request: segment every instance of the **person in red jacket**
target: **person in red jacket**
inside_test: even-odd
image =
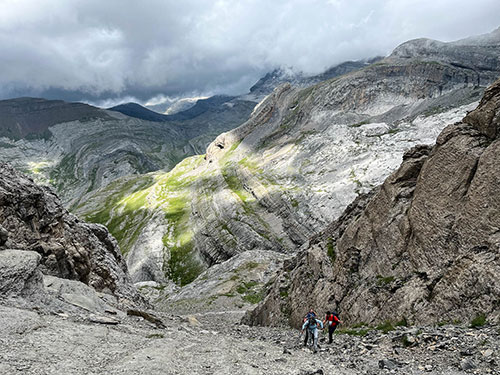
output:
[[[327,311],[326,314],[325,318],[323,321],[324,327],[328,327],[329,341],[328,343],[331,344],[332,342],[332,336],[338,324],[342,323],[338,317],[338,313],[334,312]]]

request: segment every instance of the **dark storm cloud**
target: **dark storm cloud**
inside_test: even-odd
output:
[[[152,97],[194,95],[213,93],[243,93],[264,72],[281,65],[292,66],[307,73],[317,73],[332,65],[350,59],[358,59],[388,53],[398,44],[411,38],[428,37],[447,41],[490,31],[499,26],[500,2],[496,0],[460,1],[374,0],[273,0],[219,1],[197,0],[167,1],[79,0],[0,0],[0,97],[35,95],[99,101],[111,98],[129,98],[144,101]]]

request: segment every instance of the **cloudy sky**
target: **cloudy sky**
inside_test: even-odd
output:
[[[160,101],[164,97],[184,97],[222,93],[233,94],[244,93],[260,76],[278,66],[290,66],[307,73],[316,73],[343,61],[387,54],[400,43],[413,38],[426,37],[447,41],[488,32],[500,26],[500,0],[189,0],[0,0],[0,98],[31,96],[87,101],[104,105],[122,101]]]

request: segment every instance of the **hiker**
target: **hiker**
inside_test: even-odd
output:
[[[306,338],[308,335],[309,339],[313,341],[313,352],[317,352],[318,344],[318,326],[322,329],[323,329],[323,325],[322,321],[318,319],[314,316],[315,317],[310,317],[307,321],[303,323],[302,327],[302,331],[303,333],[305,329],[306,331]]]
[[[309,312],[305,315],[303,319],[303,324],[311,318],[316,318],[317,316],[317,315],[313,308],[310,308]],[[308,338],[308,332],[306,329],[306,333],[304,339],[304,346],[307,346]]]
[[[322,323],[327,325],[324,327],[328,326],[328,331],[329,339],[328,344],[332,344],[332,336],[338,324],[342,323],[338,317],[338,313],[334,312],[327,311],[326,314],[325,318]]]
[[[309,312],[306,314],[305,319],[308,319],[312,317],[317,317],[317,315],[315,311],[314,312],[313,308],[310,308]]]

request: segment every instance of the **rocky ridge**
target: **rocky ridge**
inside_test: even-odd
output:
[[[249,97],[253,96],[259,102],[272,92],[277,87],[282,84],[287,83],[298,88],[305,88],[316,84],[363,68],[381,59],[381,57],[356,61],[347,61],[332,67],[320,74],[314,75],[307,75],[301,72],[297,72],[292,68],[280,67],[268,73],[257,82],[250,88]]]
[[[206,155],[185,160],[167,174],[159,173],[138,178],[139,189],[131,189],[129,180],[116,181],[112,189],[121,199],[110,199],[110,191],[103,190],[92,195],[92,202],[79,207],[77,212],[87,218],[116,228],[111,230],[127,248],[127,260],[134,281],[175,281],[183,285],[193,280],[206,268],[249,250],[270,250],[291,254],[295,252],[316,232],[338,217],[351,201],[379,184],[398,167],[404,152],[420,143],[433,144],[440,131],[448,124],[458,121],[476,106],[485,85],[493,81],[500,72],[490,56],[499,51],[497,32],[483,37],[480,46],[466,40],[446,44],[443,54],[427,59],[417,47],[413,56],[401,56],[397,53],[364,68],[304,89],[296,89],[287,84],[280,86],[254,109],[252,117],[240,127],[219,136],[207,149]],[[123,228],[134,236],[123,235]],[[488,70],[483,67],[485,61],[490,63]],[[458,50],[474,52],[456,54]]]
[[[83,103],[68,103],[58,100],[49,100],[34,98],[18,98],[10,100],[0,100],[1,125],[0,130],[0,137],[7,137],[11,139],[18,140],[24,138],[50,138],[49,128],[59,123],[68,122],[79,120],[104,119],[109,119],[112,117],[105,111]]]
[[[498,167],[500,151],[500,79],[487,89],[478,107],[461,121],[445,128],[440,134],[434,147],[418,146],[407,152],[399,169],[386,179],[383,184],[370,194],[362,197],[349,206],[340,218],[310,240],[308,248],[286,263],[283,272],[278,276],[264,301],[245,320],[259,324],[280,324],[285,320],[297,325],[308,306],[316,306],[320,309],[337,309],[348,324],[408,321],[413,324],[420,323],[470,320],[478,317],[495,323],[499,323],[500,277],[500,197],[498,193],[500,177]]]

